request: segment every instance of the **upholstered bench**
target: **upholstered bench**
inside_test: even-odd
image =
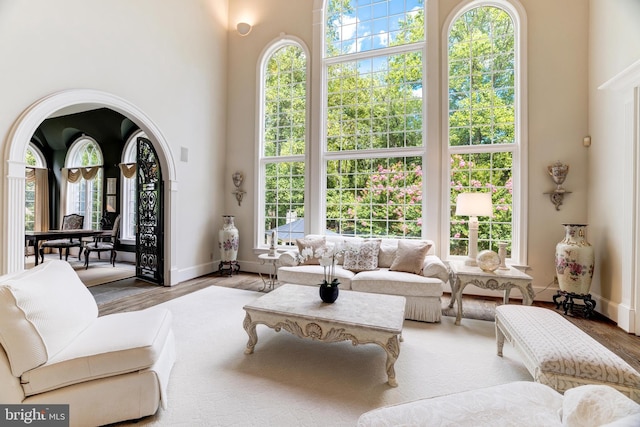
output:
[[[540,307],[512,305],[501,305],[496,308],[496,334],[498,355],[501,357],[505,338],[516,348],[523,358],[526,367],[537,382],[548,385],[561,393],[573,387],[588,384],[602,384],[611,386],[637,402],[640,402],[640,374],[627,363],[555,311]]]

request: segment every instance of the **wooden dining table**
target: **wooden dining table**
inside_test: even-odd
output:
[[[35,253],[35,265],[39,265],[39,248],[41,242],[49,240],[69,238],[70,239],[82,239],[83,237],[110,236],[111,234],[111,230],[102,230],[80,229],[74,229],[70,230],[59,230],[37,231],[25,231],[25,244],[27,245],[32,241]]]

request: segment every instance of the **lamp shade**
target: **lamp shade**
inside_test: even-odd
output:
[[[491,193],[485,193],[475,192],[473,193],[461,193],[457,196],[456,207],[456,216],[488,216],[493,216],[493,210],[491,197]]]

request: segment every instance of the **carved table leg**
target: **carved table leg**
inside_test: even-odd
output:
[[[400,349],[398,336],[392,336],[387,342],[386,346],[382,346],[387,354],[386,370],[388,377],[388,382],[389,386],[393,387],[397,387],[398,385],[396,378],[394,365],[399,355]]]
[[[521,290],[521,291],[523,298],[523,305],[532,305],[535,297],[535,293],[533,290],[531,283],[527,283]]]
[[[497,355],[501,357],[503,356],[503,349],[504,345],[505,337],[502,331],[499,326],[497,320],[495,324],[496,337],[497,351]]]
[[[503,302],[505,305],[508,304],[510,295],[510,292],[512,287],[510,286],[506,286],[506,288],[504,292],[504,297]]]
[[[450,308],[452,308],[456,300],[457,289],[460,285],[460,281],[459,280],[452,272],[450,275],[451,293],[451,298],[450,302],[448,306]]]
[[[463,290],[466,285],[466,283],[464,284],[458,283],[456,292],[457,306],[457,313],[455,323],[455,325],[460,325],[463,311],[462,302],[462,296]]]
[[[244,328],[247,333],[249,337],[244,354],[253,354],[254,348],[257,343],[258,339],[256,331],[256,324],[252,322],[251,318],[249,313],[247,311],[243,324]]]

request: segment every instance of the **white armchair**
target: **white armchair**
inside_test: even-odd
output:
[[[166,389],[171,369],[175,360],[175,346],[171,323],[172,316],[168,310],[159,308],[98,317],[98,309],[93,297],[67,262],[54,260],[24,272],[0,277],[0,402],[7,404],[69,404],[70,426],[103,425],[154,414],[160,405],[166,405]]]

